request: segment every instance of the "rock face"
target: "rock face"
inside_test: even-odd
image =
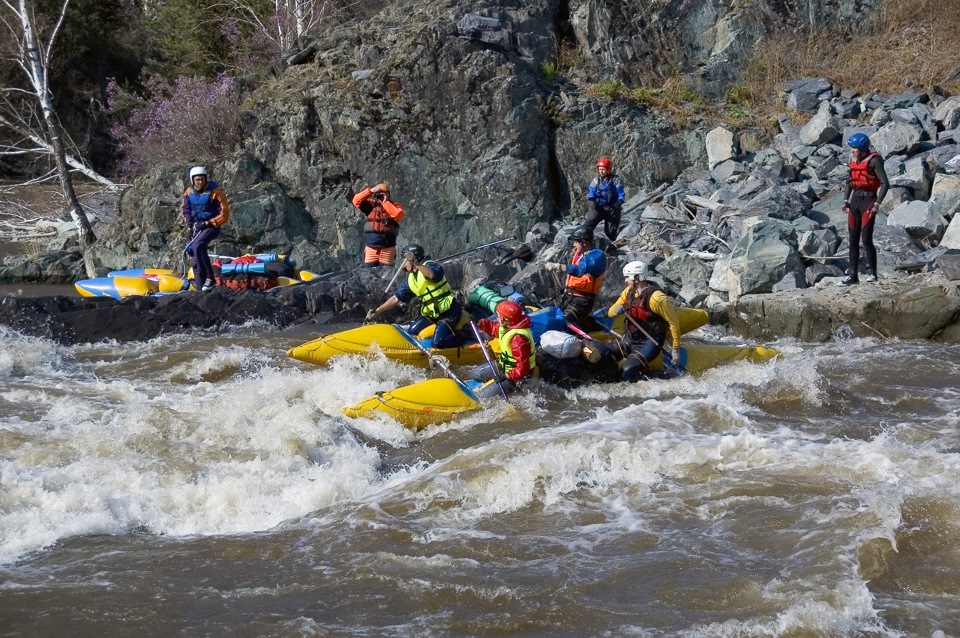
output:
[[[252,96],[245,105],[243,149],[208,163],[232,202],[233,216],[212,248],[217,253],[274,252],[291,254],[301,268],[326,273],[324,280],[263,295],[279,320],[321,310],[357,317],[376,295],[376,275],[359,272],[363,218],[349,203],[353,192],[385,180],[406,211],[398,243],[418,242],[436,257],[507,236],[529,244],[538,257],[524,268],[498,272],[494,262],[464,260],[447,276],[455,286],[476,277],[510,278],[526,293],[545,302],[557,297],[564,282],[542,268],[546,262],[570,259],[569,233],[587,211],[586,192],[599,155],[611,156],[628,190],[617,244],[598,232],[599,247],[608,252],[608,270],[599,303],[610,303],[622,287],[622,265],[635,259],[648,263],[656,281],[687,303],[699,304],[747,334],[768,338],[785,334],[818,341],[844,324],[857,335],[860,323],[889,336],[955,339],[952,284],[899,286],[910,273],[935,270],[948,249],[960,247],[960,117],[957,102],[936,92],[859,96],[840,91],[824,78],[800,78],[783,86],[785,107],[811,116],[805,125],[796,129],[784,115],[772,148],[762,148],[755,135],[694,121],[680,127],[636,100],[604,98],[600,82],[629,88],[676,68],[701,92],[715,96],[736,79],[756,37],[784,27],[830,24],[840,29],[859,24],[880,0],[807,1],[802,11],[781,0],[644,3],[643,8],[597,0],[499,2],[474,0],[466,3],[437,3],[426,12],[418,1],[402,14],[385,10],[364,22],[329,27],[292,60],[273,85]],[[86,255],[101,271],[141,266],[182,268],[184,255],[179,202],[186,184],[185,166],[156,167],[123,195],[116,222],[97,230],[102,240]],[[842,205],[849,155],[846,142],[854,132],[866,132],[882,155],[892,189],[881,207],[874,236],[882,285],[855,290],[834,288],[849,265],[847,221]],[[0,268],[0,281],[78,279],[79,253],[67,238],[36,260],[20,257]],[[573,41],[583,58],[559,78],[549,71],[559,49]],[[120,307],[170,308],[171,318],[155,330],[175,329],[180,302],[137,301]],[[180,319],[180,325],[217,325],[215,319]],[[67,315],[58,303],[47,306],[52,314]],[[877,311],[868,317],[857,303]]]
[[[537,224],[584,216],[585,196],[597,156],[610,155],[631,192],[676,179],[687,168],[704,165],[706,127],[684,125],[680,131],[646,107],[627,100],[609,101],[582,90],[603,81],[621,81],[632,87],[681,72],[686,82],[703,95],[717,97],[737,79],[757,38],[786,29],[828,24],[840,31],[855,26],[877,8],[878,0],[847,0],[807,3],[801,11],[780,0],[763,0],[742,6],[722,0],[693,3],[610,3],[603,0],[527,0],[503,3],[486,0],[452,3],[414,0],[381,10],[365,21],[331,26],[286,58],[277,81],[249,98],[245,104],[243,149],[230,158],[202,158],[231,200],[235,214],[213,249],[230,256],[249,251],[290,253],[301,267],[321,273],[354,266],[360,261],[362,220],[348,198],[365,186],[387,181],[406,210],[400,242],[419,241],[436,254],[448,254],[501,237],[523,238]],[[186,166],[157,167],[123,195],[116,229],[98,229],[101,240],[88,257],[99,272],[134,266],[172,267],[181,263],[183,243],[177,202],[186,185]],[[34,267],[22,261],[7,273],[10,280],[67,281],[80,277],[79,253],[72,247]],[[561,46],[575,46],[581,60],[560,79],[551,78],[544,65],[555,63]]]

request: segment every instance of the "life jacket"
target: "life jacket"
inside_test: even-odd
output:
[[[566,282],[566,288],[582,296],[594,296],[600,291],[605,272],[598,277],[588,274],[577,276],[568,275]],[[572,263],[577,264],[581,261],[586,253],[576,253],[573,258]],[[598,250],[594,248],[590,250]]]
[[[505,374],[517,366],[516,358],[514,357],[510,346],[510,342],[515,335],[521,335],[529,341],[531,350],[530,365],[530,370],[529,377],[535,377],[540,375],[537,369],[537,359],[535,355],[535,341],[530,327],[505,329],[501,323],[499,331],[499,343],[500,347],[499,360],[500,366]]]
[[[858,190],[877,192],[881,186],[881,183],[878,177],[871,172],[868,167],[870,160],[875,157],[879,157],[878,153],[871,153],[865,158],[859,162],[851,160],[849,164],[850,172],[850,188]]]
[[[652,310],[650,306],[650,299],[653,293],[658,291],[663,292],[657,284],[650,282],[648,286],[636,297],[627,304],[626,313],[641,325],[651,338],[658,340],[665,336],[669,327],[668,321]],[[629,320],[626,325],[631,335],[636,332],[642,334]]]
[[[422,301],[421,315],[431,319],[435,319],[450,309],[454,301],[454,296],[450,286],[444,276],[438,281],[430,281],[417,270],[408,274],[407,283],[409,289]],[[437,264],[432,261],[428,261],[424,264]]]
[[[211,199],[211,194],[218,186],[217,182],[209,181],[204,192],[198,193],[192,187],[188,187],[185,194],[188,200],[191,212],[191,217],[194,222],[204,221],[208,221],[220,214],[220,204],[215,200]]]
[[[399,224],[389,215],[381,204],[377,202],[366,216],[367,220],[364,226],[364,232],[372,232],[383,233],[396,238],[399,233]]]
[[[593,195],[594,202],[599,206],[608,206],[613,204],[619,200],[619,195],[617,186],[620,178],[615,175],[610,175],[608,179],[601,179],[599,176],[594,178],[590,185],[589,190]]]

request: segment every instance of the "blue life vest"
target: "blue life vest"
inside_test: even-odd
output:
[[[192,187],[188,189],[187,197],[190,207],[193,222],[208,221],[220,214],[220,203],[210,199],[210,195],[218,186],[217,182],[210,181],[205,191],[201,193],[197,193]]]

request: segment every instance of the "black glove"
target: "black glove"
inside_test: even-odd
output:
[[[194,224],[194,234],[198,233],[202,230],[210,227],[209,222],[203,221],[199,221]]]

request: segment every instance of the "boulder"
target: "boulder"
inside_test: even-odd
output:
[[[919,147],[923,131],[919,125],[893,121],[883,126],[871,139],[872,147],[885,158],[890,155],[911,153]]]
[[[806,124],[801,129],[799,133],[800,140],[807,145],[816,146],[830,142],[840,136],[842,130],[842,126],[838,120],[832,116],[829,103],[823,102],[820,106],[816,115]]]
[[[728,276],[728,286],[731,300],[746,294],[753,294],[772,291],[773,285],[779,281],[790,271],[803,271],[800,256],[796,248],[796,232],[789,224],[773,219],[761,219],[746,230],[731,252]]]
[[[705,142],[708,162],[708,166],[711,170],[723,161],[734,159],[738,151],[738,146],[736,137],[734,133],[727,129],[722,127],[718,127],[711,130],[706,136]]]
[[[946,225],[943,219],[935,210],[933,205],[926,201],[913,201],[900,204],[891,212],[887,221],[888,226],[898,226],[904,228],[913,237],[920,239],[928,238],[939,239],[943,233]]]
[[[846,287],[833,287],[780,292],[769,295],[745,295],[731,301],[728,312],[731,327],[744,337],[764,341],[776,338],[791,337],[810,342],[825,342],[831,340],[840,329],[857,337],[895,337],[906,340],[927,339],[956,342],[960,336],[956,325],[960,316],[960,294],[956,285],[950,284],[937,273],[927,275],[915,275],[904,280],[894,281],[881,280],[881,284]]]
[[[960,96],[951,96],[937,106],[932,115],[933,120],[944,130],[952,130],[960,127]]]

